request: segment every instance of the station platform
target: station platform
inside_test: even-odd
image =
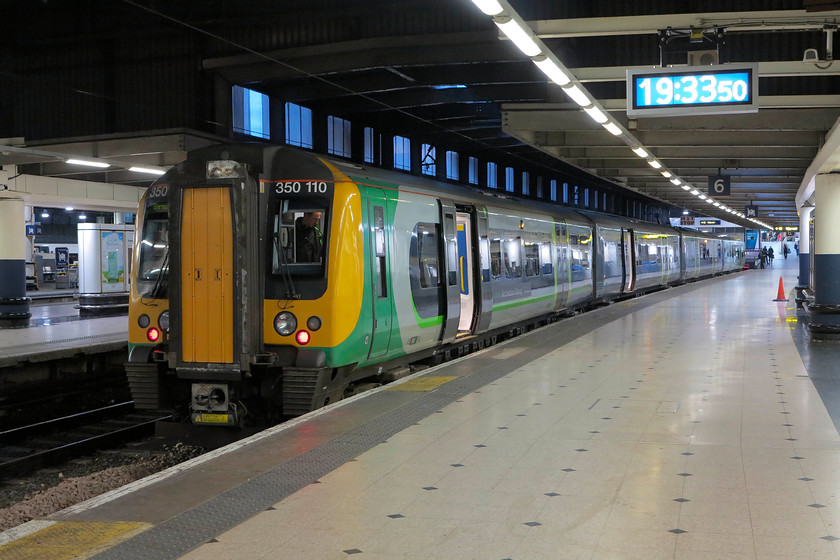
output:
[[[12,367],[25,362],[43,362],[83,354],[94,354],[108,352],[127,347],[128,315],[99,317],[81,317],[77,308],[78,304],[71,301],[61,301],[62,292],[44,293],[43,300],[34,300],[30,306],[31,317],[26,324],[12,328],[0,328],[0,368]]]
[[[551,560],[840,559],[840,438],[832,412],[837,409],[833,365],[837,347],[830,340],[812,344],[800,331],[794,302],[775,302],[781,278],[787,289],[796,285],[798,260],[792,256],[765,269],[751,270],[659,292],[578,315],[393,384],[334,404],[110,493],[0,534],[0,558],[107,559],[414,559]]]

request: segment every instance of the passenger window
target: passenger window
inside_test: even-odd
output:
[[[438,224],[418,223],[415,229],[415,234],[417,241],[417,265],[419,269],[420,286],[423,288],[437,288],[440,284],[438,257]]]
[[[491,269],[491,276],[494,278],[499,278],[502,273],[502,266],[501,243],[501,239],[493,239],[490,243]]]
[[[540,275],[540,268],[539,245],[535,243],[525,243],[524,247],[525,255],[525,273],[526,277],[531,277]]]
[[[504,245],[503,263],[506,276],[510,278],[518,278],[522,276],[522,261],[520,252],[521,242],[521,237],[516,237],[518,238],[505,240]]]

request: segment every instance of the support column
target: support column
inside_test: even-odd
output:
[[[17,193],[0,190],[0,237],[3,241],[0,245],[0,326],[14,326],[28,320],[30,316],[30,300],[26,295],[26,239],[25,232],[24,201]]]
[[[808,314],[810,332],[825,333],[840,333],[840,174],[822,174],[816,176],[816,205],[819,209],[819,223],[816,224],[814,238],[814,302],[805,304]]]
[[[811,244],[810,235],[810,218],[815,206],[805,206],[800,209],[799,214],[800,221],[799,228],[799,249],[798,253],[799,263],[799,273],[797,291],[801,291],[810,288],[810,248]]]

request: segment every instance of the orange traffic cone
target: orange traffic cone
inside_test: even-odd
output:
[[[784,302],[788,301],[788,300],[785,295],[785,290],[784,290],[782,278],[780,277],[779,285],[778,290],[777,297],[772,301],[781,302],[785,301]]]

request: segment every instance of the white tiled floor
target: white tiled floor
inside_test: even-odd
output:
[[[274,506],[184,557],[190,560],[214,558],[537,560],[541,559],[816,560],[840,558],[840,460],[840,438],[792,343],[784,304],[774,303],[780,276],[788,288],[795,286],[797,260],[776,260],[775,268],[732,276],[615,321],[442,409]],[[633,300],[618,305],[639,305]]]

